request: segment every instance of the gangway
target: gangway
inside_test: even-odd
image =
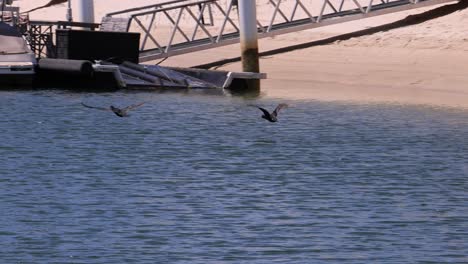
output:
[[[136,31],[142,33],[140,52],[140,62],[144,62],[162,58],[238,43],[239,39],[239,22],[237,10],[237,0],[175,0],[142,7],[128,9],[107,14],[103,19],[101,30],[113,30]],[[262,38],[340,23],[381,15],[450,2],[455,0],[312,0],[264,0],[269,4],[257,9],[258,38]]]

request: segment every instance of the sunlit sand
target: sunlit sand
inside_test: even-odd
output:
[[[268,74],[268,79],[262,82],[262,92],[265,97],[306,100],[336,100],[374,102],[390,102],[410,104],[426,104],[468,108],[468,76],[467,72],[468,50],[468,11],[465,1],[451,10],[438,6],[397,13],[295,33],[259,40],[261,52],[273,51],[261,57],[261,71]],[[172,57],[165,61],[160,65],[189,67],[229,59],[230,63],[219,63],[216,69],[242,71],[238,58],[241,50],[237,44],[216,49]],[[95,0],[96,22],[100,21],[101,17],[106,13],[131,7],[153,4],[158,1],[142,0],[118,0],[109,5],[107,0]],[[30,13],[31,19],[65,20],[66,4],[56,6]],[[49,2],[48,1],[20,1],[16,2],[24,11]],[[408,15],[423,13],[417,23],[411,24],[411,20],[404,20]],[[296,45],[296,49],[286,51],[280,49]],[[258,1],[260,13],[265,1]],[[350,35],[340,36],[354,32],[359,32]],[[327,39],[331,41],[313,42]]]

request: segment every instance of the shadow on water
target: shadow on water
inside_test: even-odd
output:
[[[256,99],[260,97],[261,93],[261,80],[236,79],[235,79],[230,86],[229,93],[234,96],[246,99]]]

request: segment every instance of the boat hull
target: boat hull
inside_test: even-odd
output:
[[[29,89],[27,88],[32,88],[35,74],[34,65],[31,63],[0,63],[0,89],[24,88]]]

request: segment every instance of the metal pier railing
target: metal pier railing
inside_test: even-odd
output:
[[[142,32],[140,51],[140,58],[141,62],[232,44],[239,42],[239,21],[237,11],[237,0],[228,1],[214,0],[176,0],[168,2],[136,8],[129,9],[107,14],[104,20],[124,23],[124,30]],[[375,16],[454,1],[450,0],[318,0],[314,1],[306,0],[264,0],[269,4],[257,9],[258,38],[263,38],[288,33]]]

